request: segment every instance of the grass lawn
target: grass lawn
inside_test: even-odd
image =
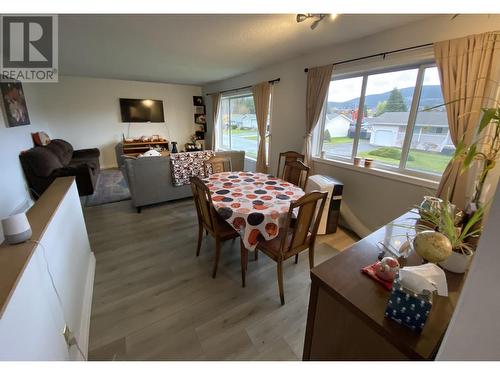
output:
[[[415,159],[411,161],[407,161],[406,166],[407,168],[421,171],[437,173],[442,173],[446,167],[452,156],[443,155],[438,153],[421,151],[415,150],[410,150],[410,154]],[[391,165],[398,166],[400,161],[395,159],[381,157],[379,156],[370,155],[369,152],[362,152],[359,156],[366,158],[371,158],[378,161]]]
[[[351,143],[353,142],[353,138],[345,137],[332,137],[329,142],[325,140],[324,143],[335,144]]]
[[[238,136],[245,139],[250,140],[258,140],[258,133],[256,128],[256,130],[242,129],[239,128],[235,129],[231,129],[231,135],[234,136]]]

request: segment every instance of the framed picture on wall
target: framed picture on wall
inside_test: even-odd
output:
[[[203,105],[201,106],[195,106],[195,114],[203,114],[207,113],[205,111],[205,106]]]
[[[0,88],[4,110],[8,126],[12,127],[30,124],[30,120],[24,93],[21,82],[0,82]]]
[[[204,104],[203,97],[201,96],[193,96],[193,105],[196,106],[203,106]]]
[[[196,124],[202,124],[202,125],[206,124],[206,115],[204,114],[195,114],[194,116],[194,120]]]

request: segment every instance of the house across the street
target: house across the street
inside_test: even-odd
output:
[[[247,114],[231,114],[231,125],[236,125],[237,128],[242,129],[257,129],[257,125],[256,114],[249,113]]]
[[[352,122],[352,120],[342,114],[332,113],[334,114],[327,114],[326,116],[324,130],[328,130],[331,137],[347,137],[348,135],[349,128]]]
[[[446,112],[442,111],[435,111],[433,112],[418,112],[413,133],[411,144],[412,149],[441,152],[445,146],[454,147],[450,137]],[[408,122],[409,112],[386,112],[379,116],[365,119],[364,124],[371,129],[370,144],[380,146],[391,146],[402,147]]]

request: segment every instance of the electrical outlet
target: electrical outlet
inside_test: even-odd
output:
[[[72,345],[70,343],[72,337],[72,333],[67,325],[65,325],[63,331],[63,335],[68,346]]]

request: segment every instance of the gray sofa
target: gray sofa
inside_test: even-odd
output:
[[[133,206],[134,206],[140,214],[142,206],[193,196],[190,185],[178,186],[174,186],[172,182],[170,159],[167,155],[159,157],[146,157],[134,159],[130,158],[123,158],[122,170],[129,186]],[[243,171],[245,151],[223,151],[216,152],[216,156],[229,157],[232,163],[232,169],[235,171]]]

